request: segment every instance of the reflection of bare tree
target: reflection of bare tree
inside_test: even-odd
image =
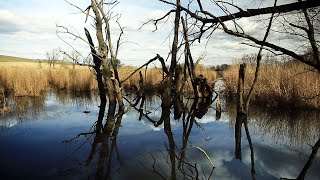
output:
[[[247,118],[244,122],[244,126],[246,134],[246,135],[250,149],[251,159],[250,157],[251,163],[251,174],[253,179],[256,179],[255,174],[255,166],[254,155],[254,151],[252,142],[248,126],[248,123]]]
[[[312,146],[312,150],[310,155],[306,163],[300,173],[296,179],[299,180],[303,180],[305,177],[315,158],[318,151],[320,147],[320,137],[315,144],[316,145]],[[288,179],[286,178],[280,178],[283,179]]]
[[[280,111],[276,109],[268,109],[258,104],[254,104],[250,110],[249,121],[252,128],[253,133],[258,134],[258,137],[260,133],[262,138],[268,137],[272,137],[275,143],[282,143],[287,145],[301,147],[305,145],[306,143],[311,144],[319,137],[320,133],[320,124],[316,122],[318,122],[319,113],[311,111],[302,111],[286,112]],[[234,127],[236,123],[235,122],[236,116],[233,103],[227,102],[226,106],[227,113],[230,118],[230,126]]]
[[[100,105],[99,117],[97,123],[96,123],[94,139],[92,144],[92,148],[86,161],[86,165],[89,165],[92,161],[93,157],[97,154],[98,145],[100,144],[100,147],[98,155],[98,160],[97,164],[98,164],[96,175],[96,179],[109,179],[111,175],[111,170],[112,158],[116,150],[117,158],[119,161],[120,159],[117,146],[117,137],[119,130],[123,114],[123,111],[118,112],[117,116],[111,115],[113,114],[108,114],[107,120],[103,126],[103,120],[105,108],[105,104]]]
[[[251,121],[255,121],[253,127],[257,129],[265,136],[267,134],[273,137],[278,141],[283,138],[284,142],[283,143],[301,146],[309,142],[314,140],[317,135],[319,138],[319,126],[317,126],[318,114],[317,112],[291,112],[287,113],[279,112],[275,110],[266,111],[265,109],[260,109],[259,105],[251,109],[250,117]],[[298,179],[303,179],[311,165],[316,155],[320,145],[320,138],[312,148],[312,151],[303,169],[300,173]],[[251,172],[254,177],[255,175],[254,164],[254,155],[252,143],[248,127],[248,122],[244,120],[244,126],[250,150],[251,156]],[[225,106],[228,107],[227,110],[232,120],[235,115],[232,111],[233,108],[229,105]],[[241,142],[241,136],[235,139],[237,143]],[[239,128],[236,121],[235,125],[235,129]],[[239,148],[240,152],[235,153],[241,153],[241,148]],[[308,119],[304,118],[308,115]],[[242,129],[237,129],[240,131]]]
[[[165,179],[177,179],[181,178],[186,179],[198,179],[202,176],[209,180],[212,175],[214,168],[213,164],[208,156],[204,150],[198,147],[191,145],[188,146],[188,140],[192,130],[194,123],[197,123],[195,118],[202,118],[207,112],[209,107],[213,101],[211,96],[200,98],[195,98],[190,109],[183,102],[180,96],[174,96],[172,103],[168,106],[162,101],[161,107],[162,111],[160,118],[158,121],[151,119],[148,114],[135,107],[138,105],[139,97],[135,103],[131,103],[127,100],[140,114],[140,118],[142,116],[152,123],[156,127],[162,124],[164,125],[164,131],[166,135],[168,140],[168,144],[166,146],[168,153],[169,161],[167,162],[170,169],[170,178],[165,177],[168,176],[162,171],[161,166],[157,168],[156,164],[157,164],[156,158],[152,157],[154,159],[154,163],[152,165],[152,169],[147,167],[141,163],[143,167],[147,169],[151,172],[157,174],[160,178]],[[191,163],[187,158],[187,149],[192,148],[190,147],[200,150],[208,159],[212,167],[210,172],[207,172],[209,177],[206,177],[206,173],[203,167],[198,167],[197,163]],[[183,130],[182,137],[182,144],[180,150],[176,145],[175,141],[171,127],[170,118],[170,110],[172,106],[174,113],[174,119],[182,119],[182,124]],[[165,158],[165,154],[163,157]]]
[[[93,140],[90,152],[88,157],[85,162],[85,165],[88,166],[92,163],[94,158],[97,157],[97,170],[95,175],[95,179],[110,179],[112,170],[112,160],[115,152],[117,156],[117,160],[119,160],[121,166],[120,156],[118,151],[117,144],[117,138],[119,131],[123,114],[124,114],[124,110],[120,108],[117,114],[115,114],[116,109],[116,105],[109,103],[109,107],[106,120],[104,123],[103,120],[105,115],[106,105],[106,101],[101,101],[98,118],[94,126],[94,130],[91,132],[78,134],[76,137],[66,142],[74,141],[73,140],[81,136],[89,135],[93,135]]]

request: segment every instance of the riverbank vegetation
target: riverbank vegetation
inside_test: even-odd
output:
[[[264,61],[261,65],[260,74],[252,98],[253,103],[265,104],[269,107],[289,109],[311,109],[320,110],[320,78],[318,72],[309,66],[300,62],[292,60],[288,60],[280,62],[274,59],[270,59]],[[233,64],[230,68],[224,71],[223,75],[225,82],[225,93],[226,97],[233,97],[237,89],[239,69],[239,64]],[[250,60],[249,56],[241,60],[246,62],[245,82],[252,82],[254,78],[255,68],[255,63]],[[244,92],[248,93],[251,83],[245,83]]]
[[[38,96],[42,93],[51,89],[71,91],[72,92],[78,92],[98,90],[97,84],[95,78],[94,71],[87,66],[83,66],[67,64],[65,63],[59,64],[54,68],[50,67],[47,63],[39,63],[39,61],[34,62],[20,61],[18,62],[9,61],[5,62],[2,62],[0,66],[0,86],[6,93],[10,93],[15,96]],[[157,92],[157,87],[161,82],[163,78],[163,73],[161,68],[144,68],[140,70],[142,72],[144,79],[144,90],[147,92]],[[202,74],[210,84],[213,84],[216,79],[216,72],[202,65],[197,65],[196,70],[196,75]],[[139,73],[136,73],[122,84],[123,88],[128,91],[134,87],[139,86]],[[119,67],[120,81],[129,76],[138,67],[128,66]],[[184,92],[191,92],[192,87],[189,79]]]

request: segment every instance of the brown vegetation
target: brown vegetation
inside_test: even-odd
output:
[[[4,93],[4,89],[0,87],[0,116],[11,112],[11,108],[7,105],[7,100]]]
[[[96,90],[98,89],[94,74],[89,67],[83,66],[76,66],[74,69],[72,65],[66,64],[59,65],[54,68],[50,67],[46,63],[39,66],[39,63],[26,62],[20,63],[16,63],[4,62],[0,67],[0,87],[4,89],[5,92],[11,92],[15,96],[37,96],[51,88],[60,90],[64,90],[76,92]],[[157,87],[163,79],[162,74],[162,69],[158,68],[148,68],[147,70],[143,69],[141,70],[144,80],[145,91],[155,91]],[[196,75],[202,74],[205,77],[207,77],[208,82],[212,84],[216,80],[216,75],[215,71],[210,70],[204,66],[198,65],[196,69]],[[139,80],[139,73],[137,73],[123,83],[123,87],[127,90],[134,86],[138,86]],[[119,77],[123,79],[136,69],[136,67],[126,66],[119,68]],[[191,84],[190,82],[186,84],[191,93]]]
[[[11,65],[5,66],[7,65],[4,65],[0,66],[0,79],[1,85],[5,92],[13,92],[14,96],[39,96],[41,92],[46,91],[48,88],[48,79],[46,75],[45,74],[45,69],[39,69],[35,66],[29,65],[31,66],[19,65]]]
[[[0,68],[0,85],[4,90],[6,92],[12,92],[14,96],[39,96],[42,92],[47,91],[49,87],[53,87],[57,89],[61,89],[73,91],[85,91],[89,90],[96,89],[96,83],[94,79],[93,73],[86,67],[78,67],[74,69],[70,66],[65,65],[64,67],[51,68],[47,66],[42,67],[38,67],[38,63],[35,63],[9,64],[4,63]]]
[[[66,66],[68,67],[52,69],[48,69],[46,73],[49,81],[48,81],[51,86],[57,89],[62,90],[67,90],[76,92],[87,91],[97,89],[97,84],[95,80],[94,73],[90,71],[91,70],[87,67],[83,67],[71,68],[71,66]]]
[[[298,62],[287,62],[285,63],[267,63],[261,64],[261,73],[258,79],[254,93],[252,97],[252,102],[265,104],[274,107],[280,107],[290,109],[302,108],[315,109],[320,109],[320,78],[318,72],[311,71],[309,66]],[[232,95],[237,89],[239,65],[234,63],[229,69],[224,72],[225,86],[227,95]],[[255,65],[251,64],[247,64],[245,80],[245,93],[247,93],[251,85],[249,82],[253,81],[255,69]]]
[[[154,92],[162,88],[158,86],[160,86],[163,79],[163,72],[161,68],[148,68],[147,70],[144,68],[145,69],[141,69],[144,81],[144,90],[147,92]],[[207,78],[207,82],[212,85],[215,81],[217,76],[215,71],[211,70],[208,68],[202,65],[197,65],[196,68],[196,76],[200,75],[201,74],[205,77]],[[139,73],[136,73],[129,79],[123,84],[124,90],[128,90],[133,87],[138,85],[140,77],[139,78]],[[126,66],[125,67],[121,67],[119,70],[119,75],[121,78],[121,80],[125,79],[128,75],[136,69],[136,67]],[[190,80],[189,78],[186,84],[184,91],[188,93],[192,93],[192,86]]]

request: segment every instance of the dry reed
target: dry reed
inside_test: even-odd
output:
[[[51,88],[76,92],[96,90],[98,89],[94,73],[89,67],[81,66],[74,66],[66,64],[54,66],[55,68],[50,67],[45,63],[34,63],[30,62],[16,63],[8,63],[10,62],[0,64],[0,88],[3,88],[5,92],[12,92],[14,96],[38,96],[43,92]],[[162,69],[156,68],[149,68],[147,69],[141,69],[144,79],[144,85],[145,91],[156,91],[163,78]],[[213,83],[216,78],[216,74],[214,71],[210,70],[203,66],[198,65],[196,69],[196,74],[205,76],[210,84]],[[139,79],[139,73],[136,73],[123,84],[124,89],[129,89],[133,86],[138,86]],[[135,67],[125,66],[119,68],[119,76],[121,80],[125,78],[137,68]],[[187,83],[187,89],[191,89],[191,83]]]
[[[11,91],[13,92],[14,96],[39,96],[41,92],[46,91],[48,88],[47,77],[48,76],[44,75],[45,71],[44,69],[38,69],[37,67],[29,66],[26,67],[22,66],[0,66],[0,85],[6,92]]]
[[[5,63],[0,66],[0,89],[1,87],[7,92],[13,92],[13,96],[39,96],[42,92],[47,91],[49,87],[53,87],[57,89],[62,89],[72,91],[87,91],[92,90],[97,88],[96,82],[93,74],[88,67],[81,67],[77,66],[73,69],[71,65],[61,67],[51,68],[45,64],[40,66],[36,63],[25,63],[17,64],[9,63]]]
[[[144,84],[144,90],[147,91],[154,91],[158,90],[160,84],[163,79],[163,73],[162,69],[158,68],[151,68],[145,69],[145,68],[140,70],[143,76]],[[200,65],[199,64],[196,68],[196,76],[200,75],[201,74],[205,77],[206,77],[209,84],[213,84],[215,82],[216,78],[216,72],[204,66]],[[128,90],[129,89],[133,86],[138,86],[140,77],[139,78],[139,73],[136,73],[123,84],[124,89]],[[136,69],[136,67],[126,66],[125,67],[121,67],[119,70],[119,75],[121,78],[121,80],[125,79],[128,75]],[[190,80],[189,78],[186,84],[185,92],[190,92],[192,89]]]
[[[83,91],[88,91],[97,89],[97,84],[95,80],[94,74],[90,70],[88,67],[79,67],[73,68],[68,66],[69,68],[63,67],[65,68],[48,69],[47,74],[49,80],[49,84],[53,87],[60,90],[67,90],[76,92]]]
[[[252,102],[267,104],[268,106],[279,107],[290,109],[305,108],[316,109],[320,109],[320,77],[318,72],[310,71],[311,68],[306,65],[297,62],[293,63],[270,63],[261,65],[260,75],[258,79],[252,99]],[[233,93],[237,91],[239,65],[235,64],[223,73],[225,81],[226,93]],[[255,65],[249,64],[246,69],[245,86],[245,92],[248,93],[250,87],[254,77]]]

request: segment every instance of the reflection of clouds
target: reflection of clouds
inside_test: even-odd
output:
[[[233,152],[232,152],[229,150],[218,150],[211,153],[212,155],[211,157],[216,167],[214,171],[214,177],[217,179],[237,179],[236,176],[232,176],[232,173],[229,172],[229,169],[227,165],[226,165],[227,163],[232,161],[233,159]]]
[[[297,152],[290,151],[286,148],[278,149],[271,146],[267,146],[259,144],[260,145],[254,145],[254,150],[255,164],[257,175],[269,176],[277,179],[282,178],[286,178],[293,179],[297,178],[299,174],[306,162],[307,158],[300,155],[300,157]],[[320,168],[320,164],[314,163],[313,167],[309,169],[306,179],[318,179],[318,169]],[[243,149],[243,163],[250,167],[251,165],[251,159],[250,161],[251,156],[249,147],[248,146]]]
[[[9,117],[4,117],[6,118],[1,117],[0,124],[0,129],[1,131],[5,131],[11,128],[12,127],[16,126],[18,124],[18,120],[13,118],[12,119],[10,115]]]

